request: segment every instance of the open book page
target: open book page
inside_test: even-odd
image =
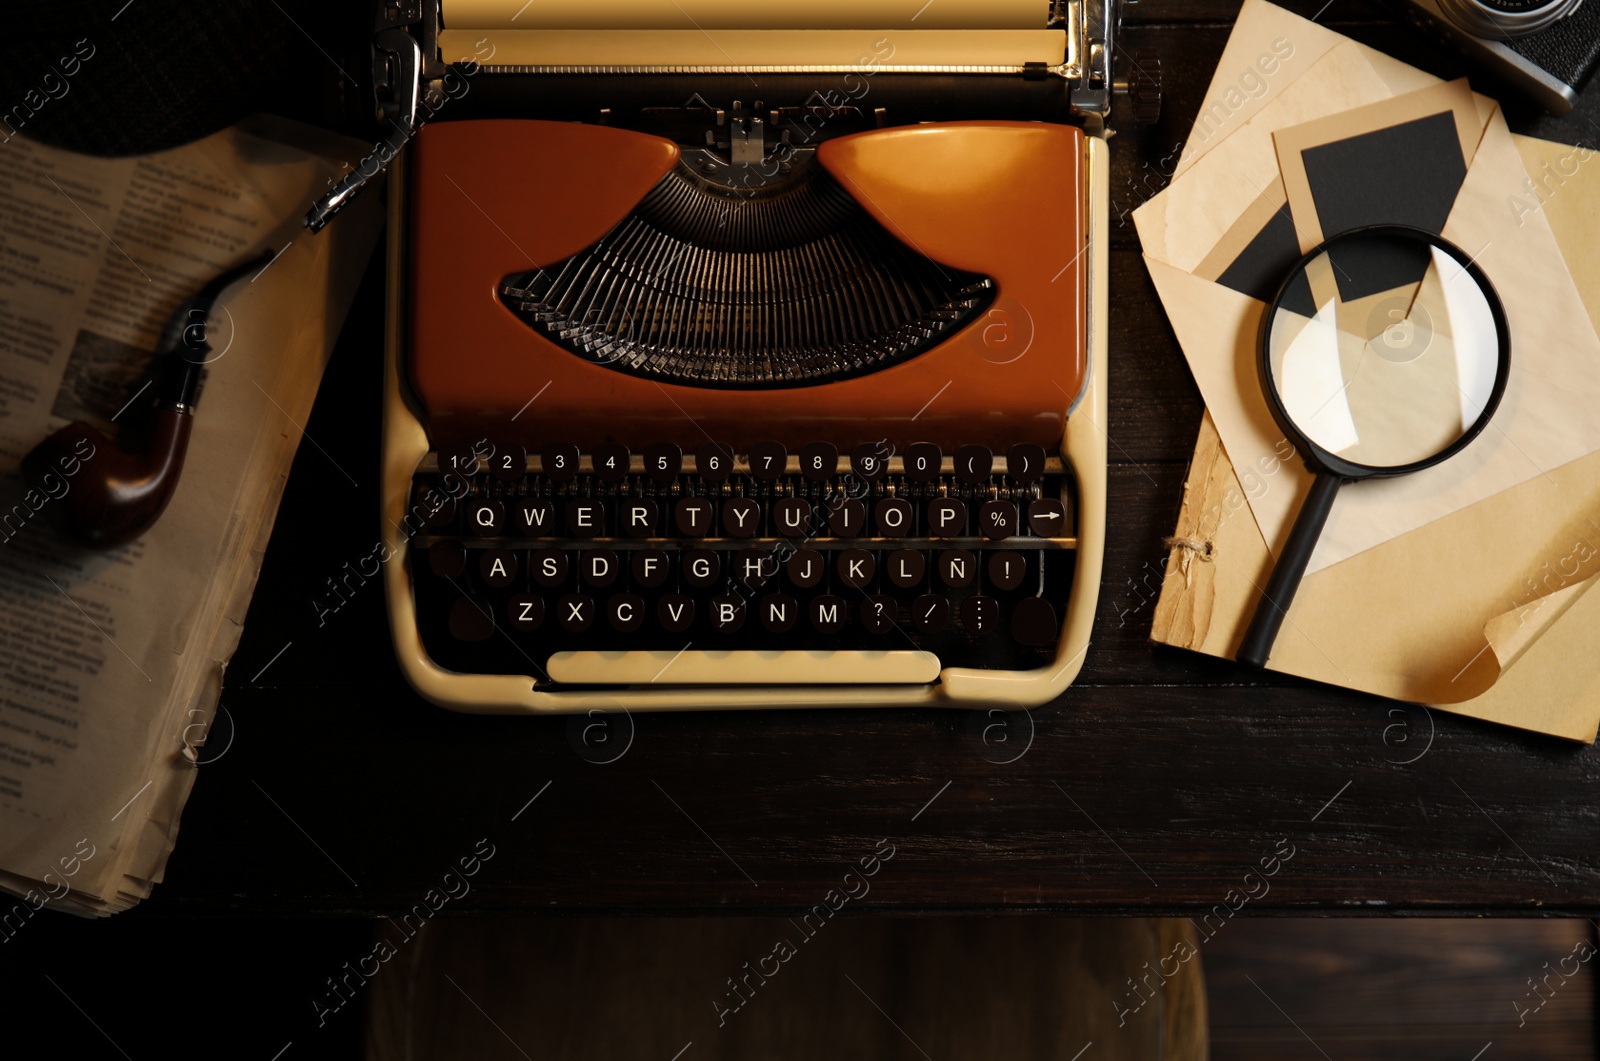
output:
[[[0,842],[0,882],[17,888],[17,877],[69,885],[87,907],[131,902],[159,878],[195,768],[184,750],[201,740],[215,707],[223,665],[233,650],[288,468],[324,365],[382,221],[373,195],[318,237],[299,229],[300,214],[361,145],[295,127],[263,136],[236,127],[170,152],[128,159],[90,159],[15,138],[0,150],[0,463]],[[139,392],[173,311],[207,280],[268,247],[282,252],[252,280],[239,282],[219,302],[208,334],[214,351],[202,386],[186,467],[170,506],[152,532],[122,549],[98,554],[67,546],[48,528],[48,513],[97,454],[63,467],[48,491],[30,490],[15,473],[21,455],[63,423],[83,418],[113,432],[137,413]],[[280,142],[283,135],[320,140],[314,153]]]

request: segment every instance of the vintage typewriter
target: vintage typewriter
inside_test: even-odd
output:
[[[793,5],[587,0],[385,3],[374,47],[380,106],[391,120],[390,255],[383,506],[391,628],[405,675],[424,696],[450,709],[492,712],[933,704],[1019,709],[1055,698],[1082,666],[1099,588],[1105,519],[1107,121],[1115,97],[1146,121],[1159,102],[1150,58],[1114,83],[1115,4],[1021,0],[896,4],[815,0]]]

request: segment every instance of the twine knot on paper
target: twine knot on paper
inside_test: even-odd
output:
[[[1186,587],[1192,584],[1190,577],[1190,569],[1193,559],[1197,557],[1204,562],[1212,562],[1214,551],[1213,543],[1207,540],[1187,536],[1176,535],[1163,538],[1163,545],[1170,550],[1179,550],[1179,569],[1185,577]]]

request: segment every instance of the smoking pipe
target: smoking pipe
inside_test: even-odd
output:
[[[47,506],[49,517],[61,534],[90,548],[109,549],[137,539],[154,525],[171,499],[182,470],[191,431],[201,370],[213,351],[206,332],[212,308],[225,289],[243,277],[264,268],[275,257],[271,250],[210,280],[178,313],[179,337],[169,351],[159,357],[153,397],[157,410],[149,437],[141,450],[124,450],[87,422],[77,421],[51,434],[24,457],[21,470],[31,484],[55,498]],[[68,483],[64,495],[48,488],[47,476]]]

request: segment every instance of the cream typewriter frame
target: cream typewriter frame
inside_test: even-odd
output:
[[[1060,452],[1076,480],[1077,549],[1074,579],[1054,662],[1027,672],[945,667],[934,682],[850,683],[849,676],[888,654],[862,651],[781,651],[703,652],[697,664],[717,667],[716,684],[641,684],[572,690],[543,687],[531,676],[468,674],[444,670],[433,661],[422,644],[411,587],[411,540],[401,533],[414,474],[430,451],[425,429],[401,394],[401,353],[404,349],[406,208],[404,164],[390,167],[381,516],[389,557],[384,576],[392,636],[403,674],[419,694],[437,705],[466,713],[564,714],[598,710],[662,711],[726,709],[919,706],[1018,709],[1042,705],[1056,698],[1079,673],[1088,645],[1100,588],[1105,539],[1106,477],[1109,149],[1103,137],[1085,133],[1085,253],[1088,258],[1086,336],[1089,358],[1084,390],[1069,414]],[[853,663],[836,684],[815,684],[819,666]],[[640,651],[613,654],[617,657],[645,657],[665,664],[674,654]],[[785,672],[810,677],[812,684],[771,681]]]

